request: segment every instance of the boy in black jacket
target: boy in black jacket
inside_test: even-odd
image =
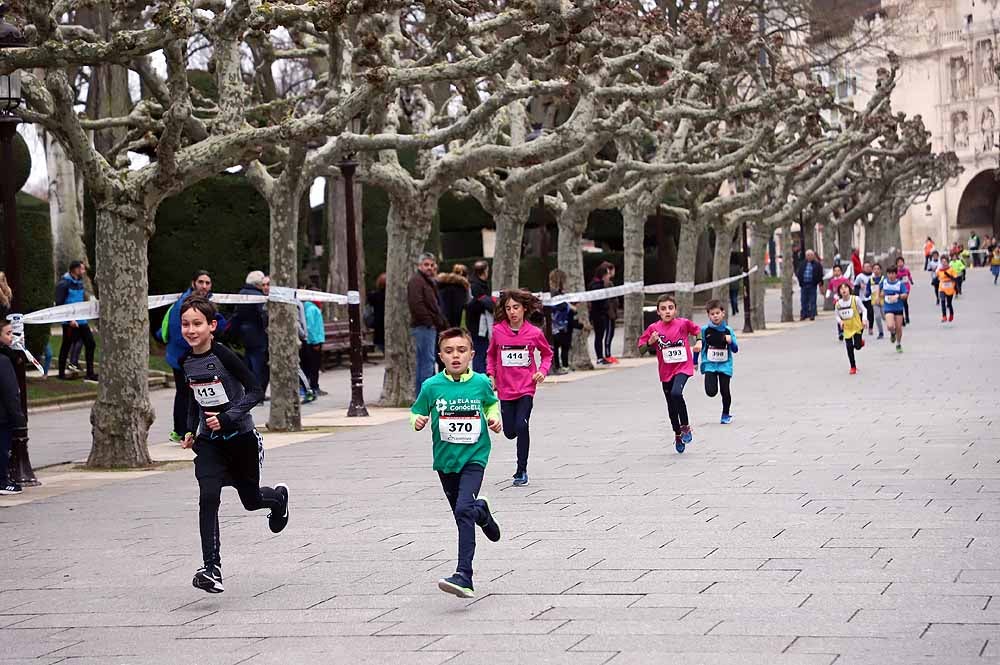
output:
[[[211,594],[223,592],[218,515],[222,488],[229,485],[235,488],[246,511],[270,508],[269,527],[274,534],[282,531],[288,523],[288,487],[281,483],[273,488],[259,486],[260,469],[263,459],[263,442],[249,411],[263,400],[263,390],[253,374],[233,352],[212,338],[217,326],[215,305],[201,296],[191,296],[181,304],[182,333],[191,348],[180,360],[187,384],[193,393],[187,421],[188,431],[182,442],[183,448],[193,448],[195,453],[195,472],[199,485],[199,524],[204,565],[195,574],[192,585]]]
[[[14,368],[13,352],[11,348],[14,340],[10,321],[5,319],[0,322],[0,495],[11,495],[20,493],[23,489],[8,478],[8,470],[12,439],[14,430],[26,428],[26,418],[21,406],[20,392]]]

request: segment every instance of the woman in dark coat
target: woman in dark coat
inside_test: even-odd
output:
[[[450,273],[440,273],[437,277],[439,296],[442,312],[447,320],[450,327],[461,327],[463,314],[467,305],[471,300],[471,288],[468,279],[466,266],[462,264],[455,264]]]

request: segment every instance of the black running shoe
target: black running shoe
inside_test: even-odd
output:
[[[268,516],[269,528],[274,533],[280,533],[287,525],[289,518],[289,512],[288,508],[289,500],[288,486],[283,483],[276,485],[274,489],[283,496],[283,511],[277,515],[273,510]]]
[[[479,498],[485,511],[486,517],[485,523],[480,525],[485,536],[492,542],[496,542],[500,540],[501,534],[499,526],[493,517],[489,500],[486,496],[480,496]]]
[[[220,566],[209,564],[199,569],[194,576],[192,583],[194,587],[210,593],[222,593],[224,589],[221,570]]]
[[[475,597],[472,581],[461,574],[456,572],[455,574],[447,578],[438,580],[438,586],[440,590],[458,597],[467,599]]]

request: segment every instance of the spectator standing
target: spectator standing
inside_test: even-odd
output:
[[[322,346],[325,341],[325,326],[322,312],[319,306],[314,302],[306,301],[303,305],[305,320],[305,339],[300,349],[300,362],[304,373],[308,381],[306,389],[312,393],[314,397],[322,394],[319,387],[319,375],[322,363]]]
[[[246,363],[264,392],[269,382],[268,349],[268,337],[267,330],[268,318],[266,301],[259,303],[246,303],[237,305],[232,326],[245,349]],[[247,274],[244,286],[240,289],[239,295],[266,296],[269,291],[270,281],[262,271],[256,270]]]
[[[814,320],[817,314],[817,290],[823,284],[824,270],[823,266],[812,249],[806,251],[805,259],[797,271],[797,277],[801,290],[801,305],[800,318]]]
[[[611,363],[615,364],[619,362],[617,358],[612,355],[612,342],[615,334],[616,324],[620,309],[619,298],[616,297],[607,299],[608,307],[608,315],[607,326],[605,330],[604,343],[605,360]],[[608,274],[605,280],[606,287],[613,287],[616,270],[615,265],[609,262],[605,262],[608,269]]]
[[[981,244],[980,238],[976,232],[972,230],[967,244],[971,255],[972,255],[972,263],[973,267],[978,267],[980,264],[980,259],[978,251]]]
[[[931,237],[928,236],[925,242],[923,249],[925,259],[924,270],[926,271],[930,270],[929,266],[930,256],[934,253],[935,249],[935,245]]]
[[[164,318],[158,335],[161,342],[166,344],[166,361],[172,370],[175,388],[173,412],[173,429],[170,434],[170,441],[180,442],[186,433],[188,409],[191,398],[191,391],[187,384],[181,365],[181,359],[190,348],[182,333],[180,312],[182,303],[191,295],[199,295],[207,298],[211,298],[212,280],[210,274],[204,270],[198,270],[194,274],[190,285],[176,302],[168,310]],[[217,329],[223,329],[226,321],[219,314]]]
[[[471,299],[466,309],[466,326],[472,337],[474,353],[472,367],[475,372],[485,374],[486,368],[487,352],[494,319],[493,315],[495,303],[489,281],[490,265],[486,260],[480,260],[473,264],[473,273],[470,280]]]
[[[855,279],[863,273],[863,263],[858,249],[853,247],[851,256],[852,276],[851,274],[852,279]]]
[[[605,346],[605,338],[609,322],[609,303],[608,299],[590,301],[589,317],[594,329],[594,346],[597,365],[604,365],[612,364],[606,359]],[[589,291],[607,288],[609,270],[606,262],[599,265],[595,271],[593,278],[586,288]]]
[[[20,493],[22,489],[19,485],[9,479],[9,460],[14,430],[26,428],[26,418],[21,406],[21,396],[15,372],[11,348],[13,337],[11,323],[3,317],[0,321],[0,495],[8,495]]]
[[[462,328],[462,319],[467,306],[471,299],[470,284],[467,277],[468,271],[466,266],[462,264],[455,264],[450,273],[442,273],[437,276],[438,287],[442,312],[450,327]]]
[[[419,394],[424,381],[433,376],[435,372],[437,333],[447,328],[447,323],[441,311],[436,277],[438,268],[436,258],[432,253],[423,253],[418,260],[417,267],[408,283],[407,296],[411,319],[411,334],[415,342],[416,354],[415,394]]]
[[[66,368],[70,350],[74,342],[79,339],[84,343],[87,370],[85,377],[86,381],[97,381],[97,375],[94,370],[94,355],[96,343],[87,320],[80,319],[62,323],[63,337],[59,355],[58,377],[63,380],[67,379]],[[56,286],[55,299],[56,305],[81,303],[86,300],[83,279],[86,273],[86,268],[82,261],[73,261]]]
[[[382,273],[376,278],[375,289],[367,294],[367,299],[370,312],[366,314],[366,324],[373,332],[373,340],[376,347],[384,353],[385,347],[385,319],[386,273]]]

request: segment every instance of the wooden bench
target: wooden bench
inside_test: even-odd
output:
[[[349,321],[343,321],[336,321],[326,322],[324,326],[326,339],[322,346],[323,364],[324,369],[331,365],[340,366],[344,356],[350,356],[350,332]],[[365,362],[369,353],[374,350],[374,332],[362,327],[362,351]],[[332,363],[326,362],[332,355]]]

